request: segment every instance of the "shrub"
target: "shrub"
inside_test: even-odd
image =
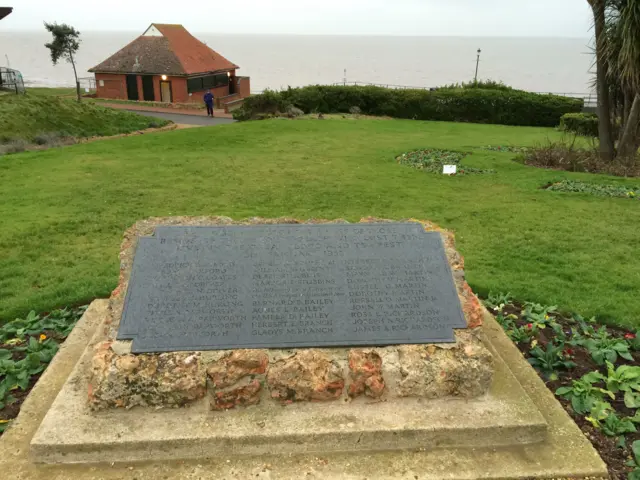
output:
[[[451,84],[439,88],[444,89],[453,89],[462,88],[464,89],[475,88],[491,90],[501,90],[505,91],[516,90],[511,87],[507,85],[500,81],[496,81],[490,79],[484,80],[476,81],[464,82],[460,84]]]
[[[282,92],[277,92],[270,90],[265,90],[262,94],[246,97],[241,108],[233,112],[234,119],[239,120],[244,120],[257,119],[261,114],[265,118],[276,115],[284,111],[287,105],[284,100]]]
[[[290,118],[296,118],[304,115],[304,111],[292,105],[288,105],[286,109],[286,116]]]
[[[11,140],[0,146],[0,155],[6,155],[10,154],[19,153],[25,151],[29,145],[24,139],[19,138],[15,138]]]
[[[548,142],[530,149],[516,160],[522,163],[542,168],[557,169],[574,172],[603,173],[611,175],[633,177],[640,176],[640,156],[626,157],[618,157],[612,161],[603,161],[595,148],[590,149],[576,148],[573,140],[570,144],[564,140],[556,142]]]
[[[37,134],[33,138],[33,142],[37,145],[58,145],[63,137],[59,132],[45,132]]]
[[[475,88],[445,89],[434,91],[406,89],[400,90],[369,86],[309,86],[276,92],[270,91],[247,98],[242,106],[233,117],[242,121],[256,118],[261,114],[273,114],[284,111],[285,106],[291,104],[307,112],[330,113],[349,113],[353,105],[358,105],[364,115],[369,115],[424,120],[464,122],[530,126],[557,126],[562,114],[582,111],[583,100],[549,95],[542,95],[514,90],[494,90]]]
[[[585,136],[594,137],[598,137],[598,117],[596,114],[582,113],[569,113],[562,116],[560,122],[560,128],[563,130]]]
[[[362,111],[359,106],[353,106],[349,109],[349,113],[353,115],[359,115],[363,112]]]

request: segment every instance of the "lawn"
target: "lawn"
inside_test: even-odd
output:
[[[516,298],[544,303],[628,325],[640,325],[640,262],[637,227],[640,223],[640,203],[636,200],[540,190],[541,185],[565,179],[632,185],[638,182],[611,177],[542,170],[512,162],[514,154],[480,150],[485,145],[525,146],[561,136],[552,129],[393,120],[271,120],[145,135],[10,156],[0,157],[0,319],[11,319],[30,310],[42,311],[108,296],[118,279],[118,253],[123,231],[139,219],[154,216],[185,215],[226,215],[234,218],[292,216],[302,219],[343,217],[356,222],[362,216],[429,219],[456,232],[459,251],[465,256],[467,278],[476,292],[510,291]],[[463,163],[467,166],[497,170],[495,174],[449,177],[421,172],[394,162],[399,153],[428,147],[474,151]]]
[[[49,87],[26,87],[27,95],[33,95],[49,97],[71,97],[75,98],[76,94],[76,89],[73,87],[55,87],[57,88]],[[84,93],[84,89],[81,89],[81,93]]]
[[[6,143],[19,139],[27,141],[31,141],[41,134],[57,134],[63,136],[84,137],[114,135],[166,124],[165,121],[135,114],[130,112],[116,110],[102,107],[90,102],[81,102],[52,95],[6,95],[0,98],[0,143]]]

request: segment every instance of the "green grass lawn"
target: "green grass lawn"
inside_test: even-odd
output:
[[[27,95],[33,95],[49,97],[71,97],[75,98],[76,94],[76,89],[73,87],[26,87]],[[84,89],[81,89],[81,93],[84,93]]]
[[[456,232],[459,250],[465,256],[467,279],[477,292],[510,291],[518,298],[537,301],[631,325],[640,325],[640,264],[638,232],[640,205],[637,200],[601,197],[541,190],[540,185],[567,178],[616,184],[635,183],[618,178],[535,169],[512,162],[513,154],[478,150],[487,144],[527,146],[561,135],[550,129],[392,120],[271,120],[138,136],[0,158],[0,318],[10,319],[31,309],[39,311],[109,295],[118,279],[118,253],[123,231],[139,219],[154,216],[187,215],[226,215],[234,218],[292,216],[302,219],[343,217],[353,221],[368,215],[397,219],[412,217],[431,220]],[[496,174],[447,177],[421,172],[395,163],[394,157],[402,152],[429,147],[475,151],[463,163],[470,166],[497,170]]]
[[[64,136],[86,137],[114,135],[166,124],[166,121],[119,110],[109,109],[90,102],[84,101],[80,103],[72,99],[63,98],[55,95],[5,95],[0,98],[0,143],[5,143],[15,139],[32,140],[39,134],[48,133],[55,133]]]

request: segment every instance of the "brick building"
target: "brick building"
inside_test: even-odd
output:
[[[95,73],[97,97],[102,98],[179,103],[202,102],[202,98],[207,89],[211,89],[216,99],[219,108],[231,101],[247,97],[250,93],[250,78],[237,76],[236,72],[239,67],[216,52],[190,34],[182,25],[152,24],[144,33],[119,51],[89,71]]]

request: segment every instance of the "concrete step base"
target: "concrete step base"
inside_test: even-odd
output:
[[[546,438],[541,442],[499,447],[442,447],[424,451],[416,450],[377,452],[337,452],[282,455],[274,448],[270,454],[254,456],[216,455],[212,458],[193,460],[163,460],[140,462],[118,461],[114,463],[78,464],[44,465],[33,461],[30,443],[58,393],[71,373],[107,308],[107,301],[95,301],[24,403],[20,415],[0,439],[0,471],[13,480],[121,480],[168,478],[179,480],[212,479],[245,480],[249,478],[278,480],[321,479],[359,480],[418,479],[423,480],[518,479],[586,478],[595,479],[608,478],[606,466],[588,441],[492,318],[487,316],[484,326],[493,353],[500,355],[548,425]],[[60,428],[73,417],[61,419]],[[175,445],[166,445],[168,451]]]
[[[235,455],[294,454],[340,452],[365,452],[395,450],[426,450],[447,447],[496,447],[529,444],[545,441],[548,424],[503,361],[497,357],[493,387],[488,396],[474,400],[444,399],[435,400],[415,399],[393,399],[383,402],[374,402],[361,399],[346,403],[303,403],[284,406],[273,404],[234,409],[222,412],[210,412],[206,400],[187,408],[158,410],[137,407],[130,410],[112,410],[99,413],[91,412],[87,407],[88,373],[90,369],[91,349],[87,349],[52,406],[31,443],[33,461],[47,463],[79,463],[204,458]]]

